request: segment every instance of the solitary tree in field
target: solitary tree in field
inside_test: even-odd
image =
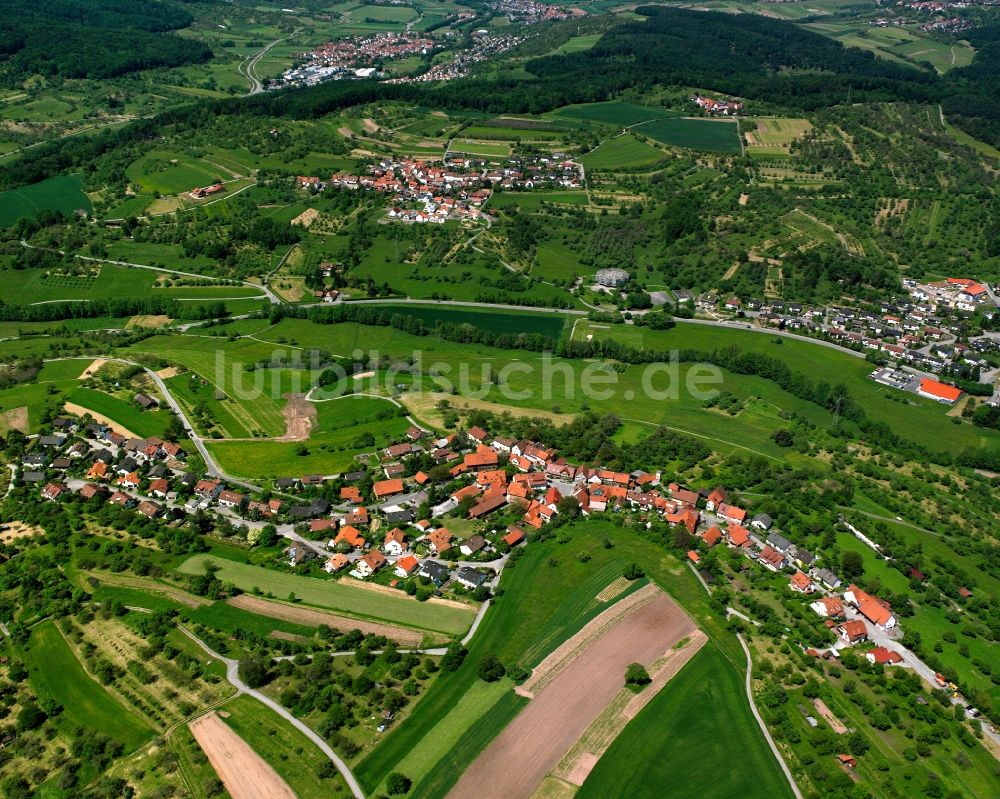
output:
[[[625,679],[626,685],[642,686],[651,682],[651,679],[646,669],[642,664],[636,662],[631,664],[627,667]]]
[[[410,779],[401,773],[397,772],[391,772],[386,779],[386,788],[389,794],[394,796],[399,795],[403,795],[409,792],[412,783]]]
[[[238,677],[251,688],[258,688],[266,682],[268,674],[269,659],[261,653],[257,652],[251,652],[244,658],[239,661],[238,670]]]

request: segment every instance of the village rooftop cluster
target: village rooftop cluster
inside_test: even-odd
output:
[[[490,196],[493,187],[520,189],[548,186],[578,187],[583,178],[580,165],[561,156],[539,156],[525,159],[512,157],[503,167],[491,167],[484,161],[452,152],[444,161],[427,161],[408,158],[385,158],[369,167],[369,174],[334,173],[326,183],[315,176],[298,176],[297,185],[304,190],[321,191],[328,185],[351,190],[364,189],[392,196],[386,217],[399,221],[419,223],[442,223],[450,219],[480,219],[483,213],[480,209]]]
[[[366,78],[374,76],[381,62],[413,55],[425,55],[432,52],[438,46],[432,38],[409,32],[401,32],[349,37],[330,42],[302,56],[299,64],[288,70],[274,83],[273,88],[292,86],[310,86],[330,79],[355,78]]]

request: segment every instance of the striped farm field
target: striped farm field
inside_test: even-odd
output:
[[[472,623],[476,610],[473,606],[464,607],[433,600],[419,602],[400,592],[388,593],[352,582],[351,577],[338,581],[301,576],[241,563],[210,555],[200,554],[190,558],[180,565],[179,571],[186,574],[202,574],[209,563],[219,566],[218,577],[248,592],[256,588],[283,598],[293,593],[303,604],[330,609],[357,619],[379,621],[439,634],[456,635],[465,632]]]
[[[0,193],[0,227],[5,227],[13,224],[22,217],[33,217],[41,210],[59,211],[67,215],[74,213],[77,209],[92,213],[93,207],[90,200],[82,189],[83,184],[81,175],[63,175],[44,180],[38,183],[6,191]]]

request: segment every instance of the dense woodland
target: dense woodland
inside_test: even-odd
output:
[[[36,73],[48,77],[105,79],[155,67],[170,67],[206,61],[211,57],[211,49],[204,43],[175,36],[168,32],[187,27],[193,19],[190,13],[178,4],[163,2],[139,4],[125,0],[58,0],[54,2],[36,3],[25,0],[3,0],[0,5],[0,80],[11,86]]]

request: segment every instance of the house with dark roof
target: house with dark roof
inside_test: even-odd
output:
[[[473,590],[484,584],[487,580],[487,576],[481,572],[471,567],[464,566],[459,568],[456,572],[455,578],[460,584],[469,589]]]

